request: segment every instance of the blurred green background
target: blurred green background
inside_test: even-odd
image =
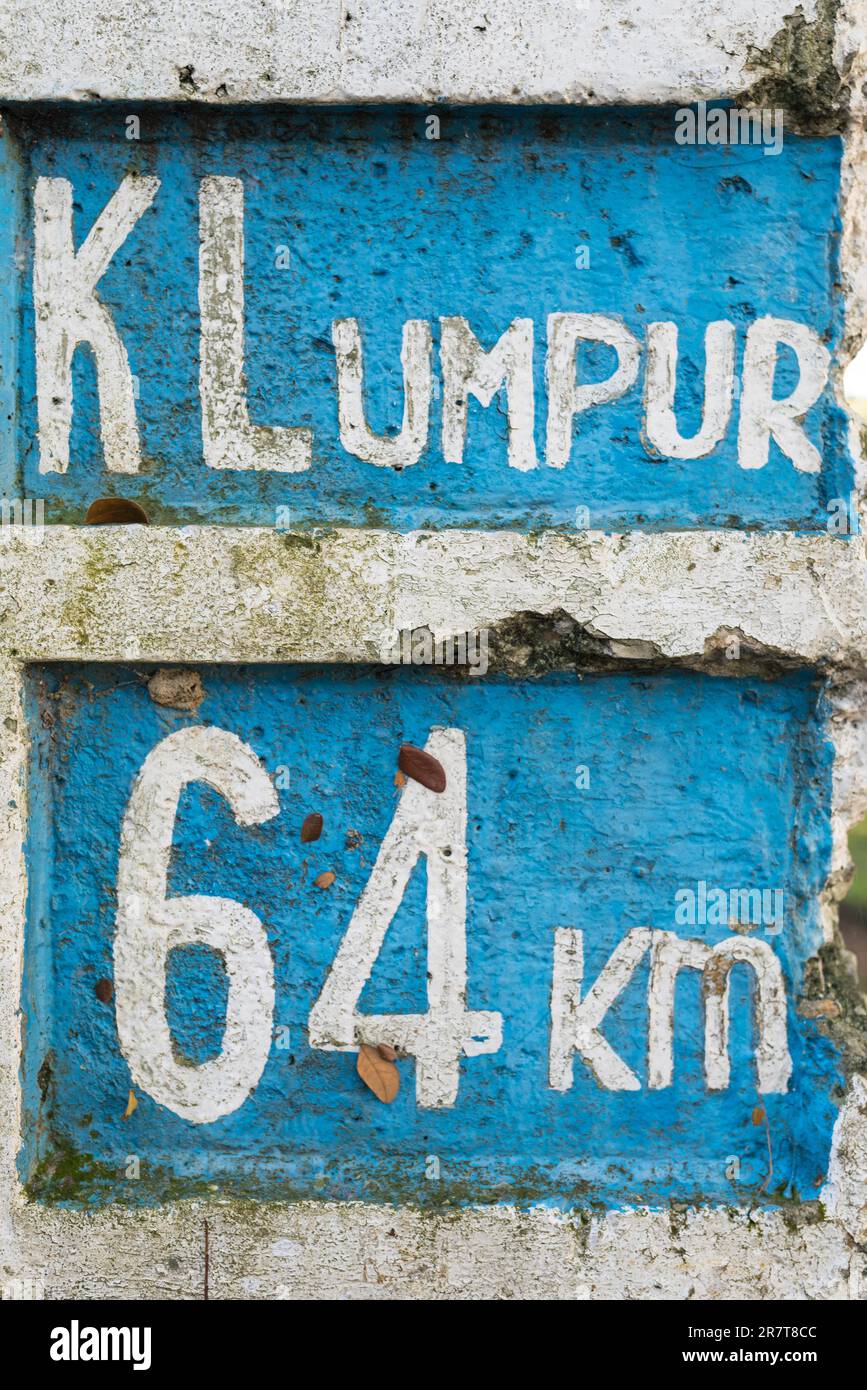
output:
[[[867,990],[867,817],[849,832],[849,847],[855,866],[855,877],[840,910],[840,927],[846,945],[856,955],[862,989]]]

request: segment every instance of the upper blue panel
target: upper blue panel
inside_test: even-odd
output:
[[[765,314],[804,324],[832,353],[841,333],[842,305],[837,262],[840,141],[789,135],[776,155],[761,145],[682,145],[675,142],[675,112],[439,108],[439,139],[429,139],[429,112],[397,109],[138,110],[138,140],[124,108],[56,109],[21,117],[21,343],[18,478],[5,478],[5,492],[45,498],[47,522],[80,521],[94,498],[113,492],[140,500],[153,522],[537,528],[587,526],[609,530],[715,527],[825,531],[832,499],[848,497],[852,480],[844,417],[828,385],[801,424],[822,458],[819,472],[802,472],[772,440],[767,466],[745,470],[737,459],[746,330]],[[78,247],[128,171],[159,177],[160,189],[103,274],[97,289],[125,344],[136,383],[143,472],[128,477],[105,471],[93,356],[84,346],[73,359],[74,409],[68,473],[39,473],[32,301],[33,189],[40,175],[72,182],[74,246]],[[312,428],[312,465],[294,475],[210,469],[203,460],[199,375],[199,186],[208,174],[240,179],[244,192],[246,394],[253,424]],[[508,466],[505,396],[485,408],[471,398],[463,464],[444,461],[441,434],[440,316],[462,315],[487,350],[517,317],[533,320],[537,469],[524,473]],[[555,312],[601,313],[624,323],[642,346],[637,379],[620,399],[582,412],[565,468],[545,465],[547,316]],[[398,472],[354,458],[339,442],[333,322],[357,318],[363,342],[366,415],[373,431],[395,433],[402,420],[401,333],[407,319],[427,320],[432,325],[434,393],[427,444],[417,463]],[[704,392],[704,329],[720,319],[736,327],[734,406],[725,436],[705,457],[681,460],[653,455],[643,438],[647,324],[675,322],[681,354],[675,410],[681,435],[698,430]],[[600,346],[579,351],[578,376],[600,381],[613,371],[613,349]],[[798,379],[793,351],[779,348],[775,394],[788,396]]]

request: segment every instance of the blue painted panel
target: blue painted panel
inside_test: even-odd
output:
[[[419,669],[215,668],[202,670],[207,695],[197,718],[153,704],[142,672],[126,667],[33,668],[28,695],[34,750],[31,770],[24,1083],[27,1144],[20,1163],[39,1194],[70,1201],[150,1201],[206,1181],[261,1196],[315,1195],[409,1201],[775,1201],[781,1194],[815,1198],[827,1163],[841,1063],[830,1040],[795,1010],[806,962],[822,942],[815,905],[829,865],[830,746],[824,739],[816,685],[804,674],[766,683],[687,674],[551,676],[538,681],[461,680]],[[141,1093],[136,1113],[123,1120],[131,1078],[118,1044],[113,1003],[96,998],[96,981],[111,980],[119,833],[130,790],[147,753],[172,730],[204,721],[240,736],[277,778],[281,812],[267,824],[241,829],[218,794],[198,783],[182,793],[170,869],[170,894],[217,894],[245,903],[266,925],[276,975],[275,1040],[261,1079],[241,1108],[211,1124],[193,1125]],[[457,1103],[441,1111],[418,1109],[412,1060],[400,1060],[401,1093],[390,1107],[379,1103],[358,1079],[353,1055],[310,1049],[306,1023],[399,801],[393,773],[401,741],[423,744],[434,724],[464,729],[468,756],[468,1008],[501,1011],[505,1036],[499,1052],[462,1060]],[[789,1091],[763,1096],[773,1141],[774,1175],[767,1191],[767,1135],[752,1115],[758,1103],[747,966],[732,969],[731,1085],[711,1093],[703,1078],[701,977],[687,969],[677,988],[674,1085],[647,1089],[647,960],[604,1020],[603,1033],[641,1080],[639,1092],[604,1091],[578,1056],[572,1090],[560,1094],[547,1084],[554,929],[569,924],[584,931],[588,987],[629,929],[649,926],[712,943],[732,934],[729,925],[676,925],[676,893],[702,882],[723,887],[779,889],[785,904],[781,930],[755,929],[783,965],[793,1072]],[[166,991],[168,1017],[178,1051],[195,1066],[220,1050],[226,982],[218,957],[200,947],[174,953]],[[360,1003],[361,1011],[406,1012],[425,1008],[424,863],[417,866]],[[302,846],[298,828],[311,810],[325,817],[322,839]],[[122,1176],[130,1154],[142,1160],[139,1180]],[[313,882],[326,869],[337,875],[327,891]],[[439,1160],[440,1178],[428,1177],[430,1156]]]
[[[463,315],[487,349],[518,315],[535,323],[536,452],[545,458],[545,320],[555,311],[595,312],[620,317],[641,342],[651,321],[673,320],[680,331],[679,427],[688,436],[698,428],[703,382],[703,334],[708,322],[725,318],[737,326],[737,373],[749,324],[766,314],[807,324],[833,351],[840,338],[842,311],[838,266],[840,140],[787,136],[778,156],[754,146],[678,146],[672,111],[441,110],[441,139],[425,139],[425,111],[374,109],[140,112],[141,140],[126,139],[128,108],[48,111],[23,123],[28,190],[40,174],[72,180],[77,245],[129,170],[160,177],[161,188],[100,281],[99,294],[114,316],[139,382],[138,416],[146,471],[132,479],[104,472],[93,364],[88,348],[76,353],[72,463],[66,476],[37,472],[32,304],[24,306],[20,464],[25,495],[46,497],[48,521],[80,521],[93,498],[114,491],[141,500],[153,520],[305,525],[574,527],[577,507],[588,509],[582,524],[601,529],[735,527],[813,531],[827,528],[829,499],[848,497],[852,480],[843,417],[828,387],[804,426],[824,459],[819,474],[800,473],[772,442],[767,467],[747,472],[737,462],[738,400],[724,440],[705,458],[683,461],[650,457],[642,438],[643,369],[625,397],[583,413],[567,467],[522,473],[507,467],[504,397],[485,410],[472,399],[464,464],[445,463],[440,443],[441,401],[434,399],[428,446],[418,463],[398,474],[350,456],[338,438],[332,320],[354,315],[363,334],[368,415],[375,431],[398,430],[403,406],[399,359],[402,325],[412,317],[433,323],[436,381],[439,316]],[[251,417],[255,424],[313,427],[313,466],[297,476],[213,471],[203,465],[198,391],[198,188],[209,173],[242,179],[246,203],[246,366]],[[581,370],[602,379],[612,369],[611,350],[587,350]],[[794,385],[793,355],[781,348],[775,390],[784,396]],[[577,247],[588,248],[589,268],[576,268]],[[288,266],[280,268],[279,247],[289,248]]]

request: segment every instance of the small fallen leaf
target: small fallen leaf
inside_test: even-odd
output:
[[[323,818],[321,814],[314,812],[307,815],[302,824],[300,837],[302,843],[309,843],[317,841],[320,837],[323,829]]]
[[[147,687],[151,699],[158,705],[196,714],[206,695],[199,672],[194,669],[160,668],[150,677]]]
[[[389,1104],[394,1100],[399,1091],[399,1072],[394,1063],[381,1057],[377,1049],[367,1044],[361,1044],[358,1055],[357,1066],[358,1075],[382,1103]]]
[[[407,777],[411,778],[427,788],[437,793],[442,793],[446,786],[446,775],[442,764],[429,753],[410,744],[403,744],[400,749],[398,759],[398,767]]]
[[[148,524],[148,517],[140,505],[135,502],[124,498],[108,497],[95,500],[88,508],[85,518],[85,524],[92,525],[127,524]]]
[[[765,1118],[765,1112],[762,1106],[756,1106],[752,1112],[752,1124],[756,1126],[761,1125]]]
[[[317,875],[314,881],[314,885],[321,889],[327,889],[333,884],[336,878],[335,872],[331,871],[325,871]]]
[[[397,1053],[393,1047],[385,1043],[381,1043],[377,1045],[377,1050],[379,1054],[384,1060],[392,1062],[396,1061]]]
[[[122,1118],[127,1119],[132,1115],[138,1106],[139,1103],[137,1098],[131,1089],[128,1094],[128,1099],[127,1106]]]
[[[113,986],[111,980],[104,978],[100,978],[96,983],[94,987],[96,996],[100,1002],[107,1003],[111,1001],[113,994]]]
[[[402,788],[406,785],[407,779],[401,770],[397,770],[394,775],[394,785],[399,788]]]

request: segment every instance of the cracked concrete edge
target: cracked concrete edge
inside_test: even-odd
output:
[[[304,536],[248,529],[49,528],[41,537],[7,534],[0,549],[0,924],[0,1284],[23,1279],[48,1298],[200,1298],[203,1220],[210,1222],[212,1297],[245,1298],[829,1298],[860,1298],[867,1287],[867,1086],[856,1075],[839,1118],[823,1204],[768,1212],[717,1208],[562,1213],[505,1206],[433,1213],[383,1205],[322,1203],[253,1206],[217,1201],[82,1213],[26,1203],[17,1180],[19,992],[26,894],[24,772],[28,753],[20,674],[27,660],[110,659],[158,664],[216,661],[369,660],[396,626],[426,626],[441,634],[506,622],[517,613],[565,611],[635,657],[638,649],[703,663],[709,639],[726,624],[749,634],[754,644],[828,670],[829,732],[836,745],[834,795],[835,853],[825,907],[829,932],[845,875],[845,830],[867,807],[867,681],[859,654],[867,650],[867,597],[864,542],[722,532],[618,537],[460,533],[401,535],[366,530]]]
[[[678,1213],[631,1210],[581,1217],[538,1207],[522,1213],[506,1206],[432,1215],[404,1207],[304,1202],[284,1207],[238,1210],[215,1203],[182,1203],[159,1212],[127,1213],[116,1208],[92,1215],[27,1212],[20,1220],[30,1248],[17,1277],[32,1280],[49,1297],[196,1299],[202,1296],[203,1220],[209,1224],[211,1299],[486,1299],[845,1299],[862,1297],[867,1259],[837,1217],[796,1222],[778,1213],[704,1209]]]
[[[396,532],[348,528],[300,533],[261,527],[9,527],[0,531],[0,651],[19,659],[177,661],[379,661],[386,641],[398,630],[427,626],[437,637],[501,625],[517,614],[566,612],[618,656],[635,659],[649,653],[662,660],[718,667],[717,635],[740,630],[755,656],[867,676],[867,556],[864,537],[746,533],[726,530],[608,535],[598,532],[524,534],[501,531]]]
[[[323,0],[313,7],[302,0],[263,0],[254,13],[230,0],[167,0],[59,0],[48,8],[0,0],[0,100],[192,100],[201,102],[356,101],[556,102],[593,104],[689,102],[704,97],[733,98],[766,77],[784,90],[801,87],[816,101],[814,65],[827,66],[827,30],[833,26],[837,0],[733,0],[723,7],[717,0],[695,0],[685,24],[682,6],[657,0],[632,0],[627,8],[613,0],[534,0],[352,0]]]
[[[850,0],[817,0],[814,14],[808,16],[800,4],[788,8],[783,24],[766,47],[751,49],[746,66],[756,74],[751,86],[736,99],[739,106],[779,109],[785,113],[785,127],[798,133],[823,135],[844,129],[852,95],[850,68],[857,51],[852,20],[855,7]]]

